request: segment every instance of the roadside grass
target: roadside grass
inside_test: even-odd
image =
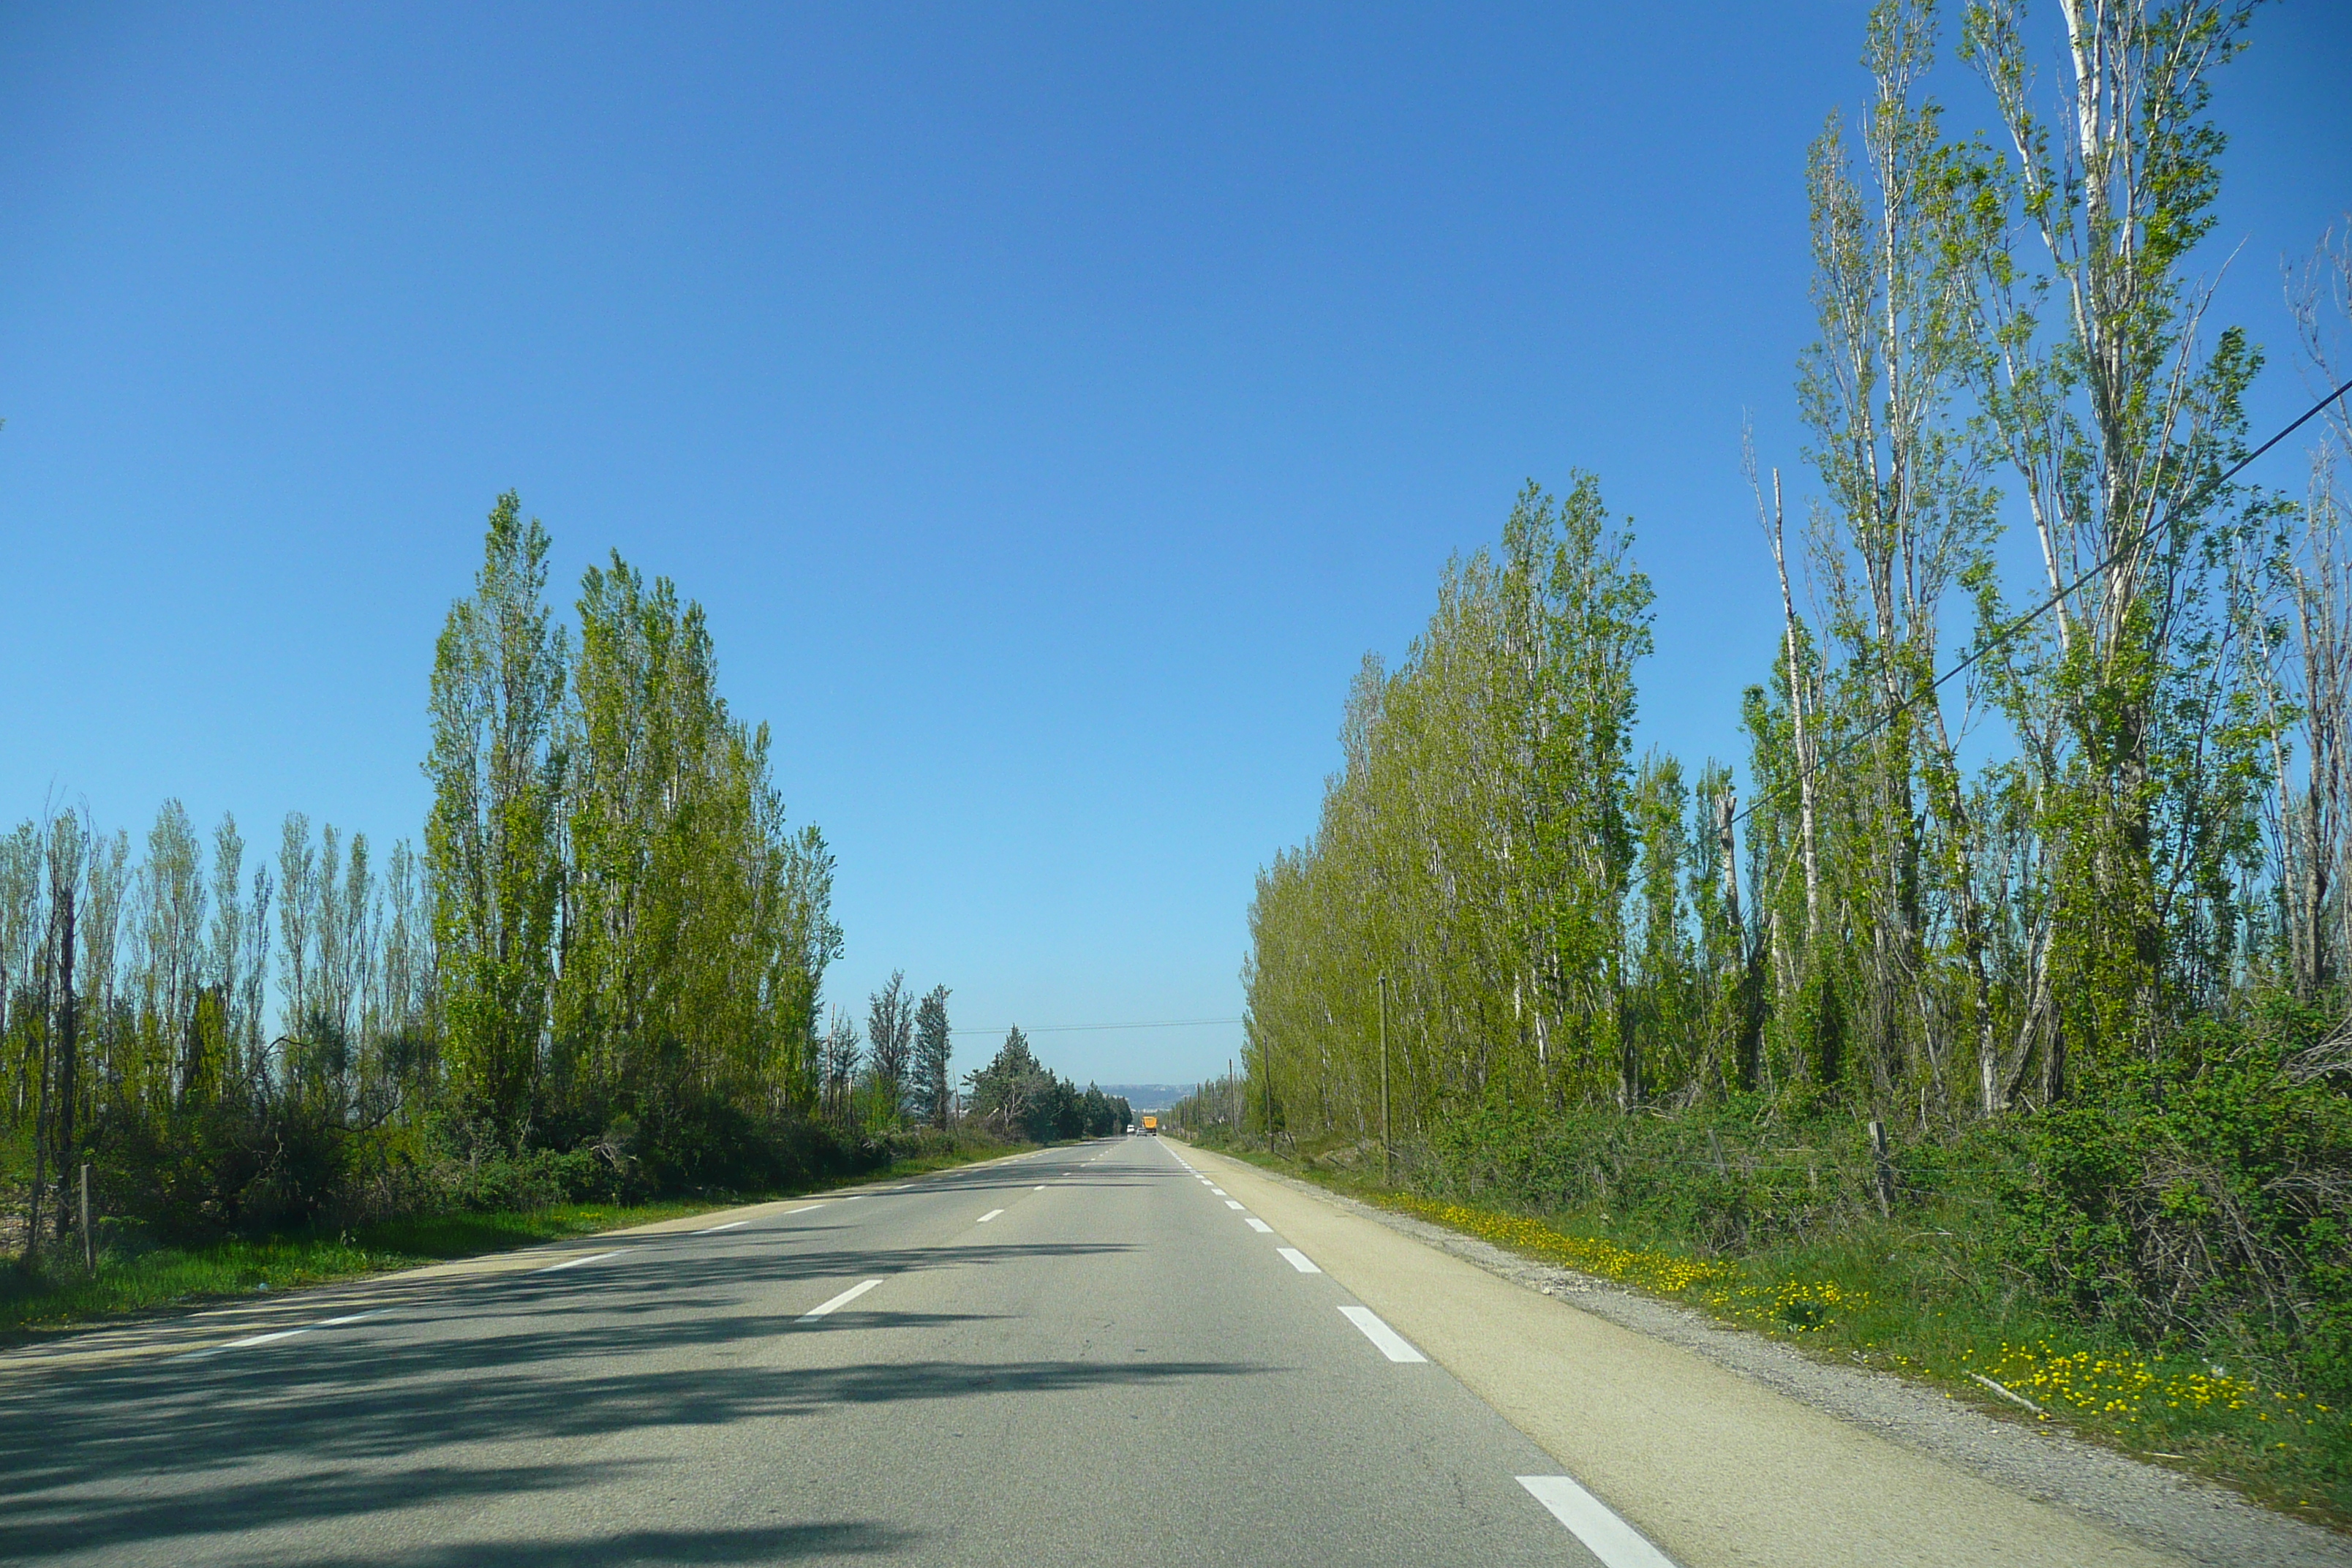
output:
[[[45,1258],[37,1270],[0,1266],[0,1346],[100,1326],[110,1320],[187,1309],[667,1220],[727,1207],[928,1173],[1002,1157],[1022,1147],[1010,1144],[926,1152],[875,1170],[772,1193],[710,1193],[631,1205],[603,1203],[563,1204],[520,1211],[455,1212],[404,1216],[337,1231],[302,1232],[184,1247],[142,1246],[133,1236],[119,1233],[102,1242],[97,1274],[85,1273],[77,1249]]]
[[[2352,1412],[2268,1383],[2252,1369],[2148,1350],[2111,1331],[2063,1317],[2003,1274],[1971,1237],[1970,1215],[1960,1205],[1906,1212],[1734,1256],[1708,1256],[1597,1208],[1532,1215],[1382,1187],[1363,1172],[1226,1147],[1219,1151],[1479,1237],[1521,1255],[1696,1308],[1718,1320],[1799,1346],[1817,1359],[1851,1363],[1906,1376],[2004,1418],[2058,1426],[2134,1456],[2221,1481],[2282,1510],[2341,1530],[2352,1525]]]

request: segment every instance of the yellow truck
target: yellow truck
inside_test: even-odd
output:
[[[1140,1126],[1143,1133],[1149,1135],[1156,1135],[1159,1129],[1158,1120],[1155,1115],[1146,1114],[1140,1118]]]

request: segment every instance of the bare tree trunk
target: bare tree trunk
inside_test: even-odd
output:
[[[1732,971],[1730,976],[1732,1077],[1743,1090],[1757,1088],[1757,964],[1761,951],[1750,948],[1739,902],[1736,848],[1737,792],[1727,787],[1716,798],[1715,827]]]
[[[62,1245],[68,1230],[69,1205],[63,1199],[63,1185],[74,1148],[77,1083],[78,1011],[75,977],[79,844],[76,840],[77,875],[69,879],[56,877],[53,865],[53,888],[61,923],[59,959],[60,989],[58,1031],[58,1069],[59,1102],[56,1141],[61,1194],[54,1222],[55,1237]]]
[[[1717,798],[1715,813],[1720,874],[1727,927],[1736,951],[1744,950],[1745,945],[1739,900],[1735,851],[1736,791],[1727,787]]]
[[[46,1188],[51,1079],[51,976],[54,972],[54,946],[44,962],[40,1006],[41,1032],[34,1129],[34,1167],[29,1195],[26,1240],[22,1261],[28,1270],[37,1266],[41,1237],[41,1224]],[[55,942],[55,928],[53,916],[50,942]]]
[[[1820,876],[1816,845],[1815,780],[1812,752],[1805,721],[1805,682],[1800,658],[1797,619],[1785,561],[1783,512],[1780,476],[1777,468],[1772,474],[1774,490],[1769,536],[1784,605],[1784,646],[1789,684],[1792,735],[1796,751],[1801,817],[1801,844],[1806,891],[1808,952],[1819,937]]]

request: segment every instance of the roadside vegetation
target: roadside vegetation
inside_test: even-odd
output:
[[[491,511],[473,593],[453,605],[429,664],[431,808],[421,838],[378,858],[364,836],[288,815],[273,857],[252,856],[232,816],[202,837],[180,801],[166,801],[142,841],[60,810],[0,836],[0,1332],[510,1246],[751,1196],[986,1156],[1022,1143],[1108,1132],[1127,1120],[1126,1103],[1069,1085],[1038,1063],[1016,1028],[991,1067],[954,1085],[948,987],[917,994],[898,973],[869,998],[863,1029],[839,1008],[819,1019],[824,975],[844,941],[830,911],[834,859],[815,826],[790,825],[772,778],[770,731],[737,719],[719,692],[715,647],[701,607],[615,556],[583,574],[572,627],[548,604],[550,536],[509,492]]]
[[[2214,79],[2246,40],[2253,6],[2197,0],[2084,10],[2074,49],[2057,18],[2009,3],[1971,5],[1948,37],[1929,4],[1882,0],[1862,40],[1873,89],[1858,115],[1832,114],[1806,165],[1819,332],[1797,375],[1805,471],[1788,475],[1745,451],[1757,509],[1754,581],[1781,626],[1736,700],[1748,749],[1739,764],[1636,753],[1637,668],[1651,649],[1652,587],[1596,477],[1522,491],[1496,546],[1446,565],[1428,627],[1395,668],[1369,658],[1345,702],[1340,758],[1313,836],[1263,869],[1250,912],[1245,1073],[1178,1109],[1180,1125],[1370,1185],[1381,1199],[1605,1277],[2209,1471],[2294,1509],[2352,1518],[2352,574],[2340,483],[2352,423],[2340,398],[2303,428],[2309,486],[2273,491],[2237,471],[2255,442],[2244,402],[2268,361],[2249,331],[2208,319],[2224,132],[2211,112]],[[2351,376],[2352,235],[2336,231],[2290,273],[2277,326],[2312,397]],[[1965,75],[1988,129],[1955,136],[1937,89]]]
[[[433,1207],[330,1233],[313,1228],[162,1246],[137,1226],[108,1220],[99,1227],[98,1268],[87,1271],[80,1258],[51,1254],[31,1265],[0,1272],[0,1343],[89,1325],[102,1320],[214,1303],[658,1222],[786,1194],[704,1192],[631,1202],[571,1202],[524,1175],[488,1190],[531,1206],[499,1208]],[[993,1158],[1028,1146],[963,1127],[950,1133],[917,1131],[866,1152],[871,1163],[847,1165],[836,1173],[838,1183],[904,1176]],[[797,1188],[814,1193],[834,1183]]]

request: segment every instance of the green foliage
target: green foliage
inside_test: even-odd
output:
[[[425,766],[435,790],[425,837],[448,1038],[446,1051],[454,1092],[466,1108],[513,1140],[525,1131],[538,1079],[562,877],[559,839],[565,767],[558,732],[567,660],[566,639],[544,602],[550,538],[537,520],[522,524],[518,496],[509,490],[492,511],[474,595],[453,605],[436,647],[431,679],[432,750]]]
[[[1421,1126],[1452,1103],[1496,1093],[1552,1104],[1643,1098],[1643,1033],[1626,1031],[1638,961],[1626,952],[1627,899],[1640,859],[1631,743],[1633,662],[1648,649],[1650,587],[1589,475],[1560,500],[1528,486],[1507,520],[1499,559],[1486,552],[1448,563],[1431,625],[1393,674],[1369,658],[1350,694],[1342,731],[1343,772],[1332,782],[1315,838],[1266,868],[1252,907],[1248,983],[1253,1062],[1305,1126],[1344,1122],[1360,1132],[1378,1123],[1377,978],[1387,975],[1397,1020],[1391,1066],[1393,1104],[1403,1126]],[[1678,941],[1651,954],[1649,1004],[1688,1009]],[[1684,854],[1665,847],[1649,864],[1665,904],[1678,909]],[[1679,792],[1679,773],[1649,775],[1650,808]]]
[[[1108,1136],[1122,1131],[1134,1117],[1126,1100],[1108,1097],[1094,1084],[1082,1092],[1038,1062],[1022,1031],[1015,1026],[990,1064],[968,1075],[972,1121],[980,1127],[1041,1144],[1065,1139]]]
[[[926,994],[917,1009],[914,1026],[915,1039],[911,1073],[917,1119],[941,1130],[950,1125],[955,1110],[950,1081],[952,1042],[947,1005],[950,990],[942,984]]]
[[[770,775],[768,731],[735,721],[717,689],[715,650],[701,609],[616,558],[583,579],[578,658],[546,602],[550,538],[509,492],[491,512],[474,591],[453,605],[435,651],[430,685],[432,804],[421,857],[403,842],[379,861],[365,837],[289,814],[274,860],[246,878],[244,837],[225,816],[206,847],[179,801],[164,802],[134,868],[128,835],[101,836],[70,815],[0,836],[0,1064],[9,1074],[0,1186],[14,1184],[38,1241],[67,1243],[75,1220],[61,1193],[79,1164],[92,1166],[98,1220],[170,1247],[226,1245],[312,1227],[704,1190],[781,1188],[898,1157],[911,1145],[889,1116],[868,1136],[820,1118],[815,998],[842,938],[830,915],[832,859],[814,827],[788,828]],[[274,959],[278,1025],[264,1022]]]
[[[814,828],[790,833],[769,774],[769,731],[736,721],[717,689],[716,655],[703,613],[662,578],[648,586],[616,553],[608,570],[590,568],[580,597],[580,650],[561,735],[565,771],[560,973],[550,1003],[547,1112],[575,1122],[625,1117],[661,1125],[678,1104],[730,1105],[744,1116],[785,1102],[806,1106],[814,1093],[811,1054],[821,973],[840,947],[829,913],[832,859]],[[713,1108],[688,1119],[706,1131],[730,1120]]]
[[[1549,1215],[1579,1234],[1542,1243],[1557,1257],[1630,1258],[1740,1321],[1902,1350],[1916,1366],[2011,1368],[2076,1418],[2221,1454],[2236,1478],[2301,1477],[2352,1506],[2352,1428],[2311,1418],[2348,1394],[2352,1102],[2342,1023],[2352,962],[2352,688],[2336,427],[2320,455],[2299,541],[2283,502],[2222,479],[2246,449],[2244,399],[2263,358],[2242,330],[2208,331],[2189,252],[2213,226],[2223,138],[2211,115],[2214,72],[2241,47],[2252,6],[2226,0],[2088,10],[2053,93],[2034,83],[2050,44],[2011,0],[1969,5],[1961,53],[1991,88],[2008,145],[1948,140],[1929,83],[1939,45],[1932,3],[1878,0],[1864,26],[1865,109],[1832,119],[1807,160],[1818,339],[1802,357],[1797,395],[1821,494],[1792,540],[1780,472],[1750,474],[1785,612],[1766,677],[1744,692],[1748,810],[1738,811],[1729,768],[1626,754],[1648,595],[1586,480],[1562,508],[1523,494],[1498,552],[1447,564],[1426,632],[1394,672],[1369,659],[1347,698],[1341,757],[1313,835],[1264,868],[1250,912],[1246,1086],[1219,1084],[1185,1108],[1194,1135],[1296,1153],[1329,1172],[1402,1171],[1421,1206]],[[2306,353],[2330,385],[2328,300],[2315,281],[2297,309]],[[1937,684],[1943,635],[1973,616],[1969,682]],[[2000,547],[2005,515],[2035,530],[2031,552]],[[1875,1120],[1895,1143],[1882,1171],[1865,1132]],[[1397,1108],[1394,1147],[1382,1148],[1382,1082]],[[2294,1442],[2252,1442],[2275,1415]]]
[[[896,1125],[904,1111],[913,1056],[914,1001],[906,985],[904,973],[895,971],[882,990],[869,994],[867,1027],[868,1066],[866,1085],[869,1099],[868,1121],[877,1125]]]
[[[2206,1021],[2179,1034],[2152,1059],[2120,1063],[2058,1111],[2023,1124],[2017,1135],[2024,1163],[2003,1188],[2000,1211],[2017,1259],[2051,1298],[2084,1318],[2105,1320],[2143,1343],[2189,1342],[2213,1355],[2292,1366],[2294,1381],[2342,1396],[2352,1392],[2352,1060],[2310,1013],[2281,1004],[2242,1022]]]

